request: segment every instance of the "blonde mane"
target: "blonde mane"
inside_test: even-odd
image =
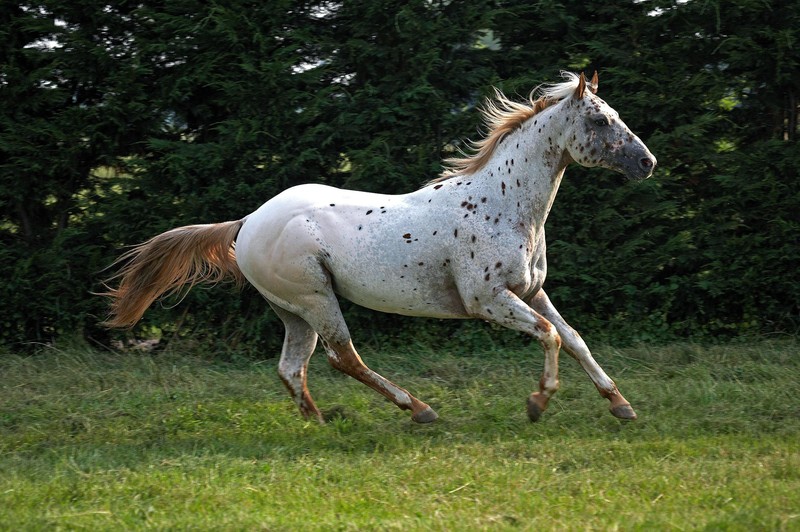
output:
[[[461,157],[448,158],[443,161],[445,168],[439,177],[429,182],[429,184],[437,183],[458,176],[471,175],[485,166],[503,140],[510,134],[517,130],[529,119],[543,110],[557,103],[573,93],[579,84],[579,76],[570,72],[561,72],[566,81],[557,84],[541,86],[533,90],[526,103],[515,102],[507,97],[496,87],[494,99],[487,99],[482,110],[483,120],[489,131],[483,140],[469,142],[469,148],[475,153]]]

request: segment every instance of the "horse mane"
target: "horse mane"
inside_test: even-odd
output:
[[[509,135],[521,127],[528,119],[569,96],[575,91],[579,83],[579,76],[570,72],[561,72],[565,82],[540,86],[532,91],[525,103],[516,102],[505,96],[501,90],[494,88],[494,99],[487,99],[482,109],[483,120],[489,130],[485,138],[478,141],[469,141],[469,147],[474,153],[470,155],[466,154],[462,157],[447,158],[443,162],[445,168],[438,178],[433,179],[428,184],[438,183],[454,177],[474,174],[485,166],[503,140]]]

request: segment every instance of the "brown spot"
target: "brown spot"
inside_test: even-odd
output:
[[[495,264],[495,268],[498,269],[502,267],[502,262],[498,262]]]
[[[408,239],[411,238],[411,234],[409,233],[405,233],[403,236],[404,239]]]
[[[486,282],[490,280],[490,275],[491,274],[487,273],[484,278]]]
[[[434,186],[434,190],[438,190],[439,189],[444,185],[441,184],[439,184]]]

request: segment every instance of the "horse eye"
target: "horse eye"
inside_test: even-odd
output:
[[[600,119],[595,119],[594,121],[596,125],[601,127],[603,126],[607,126],[608,124],[608,120],[605,118],[598,118]]]

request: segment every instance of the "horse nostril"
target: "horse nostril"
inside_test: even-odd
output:
[[[645,158],[640,159],[639,163],[641,168],[647,170],[649,170],[653,168],[654,164],[653,160],[649,157],[645,157]]]

